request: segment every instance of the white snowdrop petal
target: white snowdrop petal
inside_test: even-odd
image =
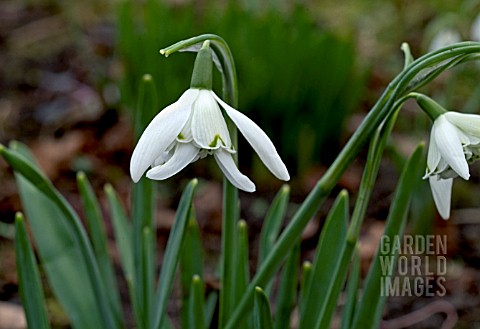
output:
[[[428,175],[436,171],[440,162],[441,158],[441,155],[438,149],[437,143],[436,142],[435,137],[433,134],[434,130],[432,128],[430,139],[428,152],[427,159],[427,171],[426,175]]]
[[[448,120],[450,122],[459,128],[468,135],[471,135],[477,138],[480,138],[480,115],[472,114],[467,114],[450,111],[443,114]]]
[[[226,148],[230,148],[231,142],[227,126],[219,106],[209,90],[201,90],[193,106],[192,123],[192,132],[193,138],[197,144],[206,149],[216,149],[220,147]]]
[[[443,114],[435,120],[432,130],[432,136],[435,140],[439,151],[442,157],[458,175],[467,180],[469,179],[469,168],[463,152],[463,148],[458,134],[458,130]]]
[[[443,219],[447,219],[450,217],[451,197],[453,178],[447,179],[441,179],[438,177],[429,177],[429,181],[431,188],[434,201],[436,206],[439,213]]]
[[[164,109],[152,120],[143,133],[138,142],[133,152],[130,164],[130,173],[133,181],[138,182],[144,173],[154,162],[158,158],[159,158],[181,131],[187,120],[190,114],[191,106],[198,94],[199,90],[189,89],[182,94],[178,101],[168,106]]]
[[[255,192],[255,186],[253,182],[246,176],[241,173],[238,169],[230,153],[222,149],[218,149],[213,153],[217,163],[227,179],[236,187],[247,192]]]
[[[225,110],[227,114],[235,124],[246,139],[251,145],[267,168],[278,178],[287,182],[290,178],[288,171],[285,165],[278,154],[273,144],[270,139],[262,129],[254,122],[242,113],[231,107],[222,100],[212,91],[211,92],[215,98]]]
[[[171,158],[166,162],[162,165],[157,166],[151,169],[147,173],[147,177],[151,179],[158,180],[163,180],[168,178],[178,173],[194,160],[199,152],[198,148],[191,144],[183,143],[178,143]]]

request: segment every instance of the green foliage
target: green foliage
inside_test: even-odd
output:
[[[33,162],[32,156],[27,148],[21,144],[15,142],[10,150],[1,147],[1,153],[5,160],[14,168],[20,195],[25,212],[29,220],[31,229],[52,289],[64,308],[75,328],[94,327],[100,323],[106,328],[115,328],[122,327],[122,320],[115,305],[107,292],[107,285],[102,277],[89,239],[78,217],[70,206]]]
[[[346,239],[347,223],[349,217],[348,200],[348,192],[342,191],[337,198],[336,202],[332,207],[326,220],[316,251],[312,272],[309,279],[305,284],[306,286],[305,295],[302,300],[300,323],[300,328],[313,328],[322,315],[327,318],[326,323],[331,318],[333,309],[335,305],[332,301],[338,299],[339,290],[331,296],[327,294],[330,287],[334,285],[336,281],[339,281],[338,288],[343,282],[342,274],[346,273],[346,271],[337,270],[337,265],[340,261],[339,256],[342,252],[343,243]],[[322,310],[330,305],[329,313],[325,315],[315,310]]]
[[[261,288],[257,287],[255,290],[254,318],[254,329],[273,329],[273,321],[270,309],[270,305],[267,297]]]
[[[35,323],[37,329],[49,329],[50,327],[46,311],[45,300],[38,269],[33,251],[26,231],[23,214],[17,213],[15,223],[15,250],[17,263],[17,267],[20,269],[19,274],[19,279],[20,295],[25,311],[27,322],[31,324]]]

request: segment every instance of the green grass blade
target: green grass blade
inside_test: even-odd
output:
[[[365,213],[371,194],[378,171],[382,154],[396,119],[398,112],[394,112],[377,130],[370,141],[369,151],[367,160],[354,210],[352,216],[351,223],[348,229],[345,242],[342,247],[338,262],[332,275],[336,279],[331,281],[327,288],[327,293],[314,328],[320,329],[329,327],[336,306],[336,302],[345,279],[349,263],[352,258],[353,252],[359,236]]]
[[[360,281],[360,259],[359,250],[357,246],[354,256],[353,262],[349,276],[346,290],[346,301],[343,307],[341,325],[341,329],[348,329],[350,328],[357,305],[359,281]]]
[[[127,216],[115,190],[110,184],[105,184],[104,190],[108,200],[112,223],[115,240],[119,253],[122,267],[127,281],[131,284],[133,283],[133,271],[134,263],[133,265],[132,238],[132,229]]]
[[[307,292],[308,287],[309,287],[312,275],[312,269],[313,267],[311,262],[307,260],[303,262],[302,267],[300,287],[299,309],[300,313],[305,307],[305,303]]]
[[[240,220],[237,225],[236,241],[236,245],[235,249],[236,253],[235,266],[233,270],[234,274],[234,293],[233,300],[238,300],[242,297],[245,292],[248,285],[250,275],[249,274],[249,263],[248,252],[249,248],[248,243],[248,231],[246,222],[244,220]],[[243,328],[247,329],[251,327],[251,323],[248,322],[251,320],[250,316],[246,316],[236,327],[240,329]]]
[[[421,176],[422,164],[422,157],[423,145],[421,144],[416,149],[405,166],[400,178],[390,210],[388,217],[384,235],[392,238],[396,235],[403,235],[410,203],[412,196]],[[365,281],[365,286],[362,298],[354,319],[352,328],[362,329],[377,328],[380,322],[385,302],[386,302],[386,296],[382,296],[381,289],[381,278],[382,274],[381,261],[381,257],[394,257],[395,261],[397,255],[392,249],[387,253],[383,253],[378,248],[377,253]]]
[[[192,278],[190,297],[189,306],[189,317],[190,319],[188,328],[195,329],[202,329],[206,328],[205,325],[204,295],[204,285],[202,280],[199,275],[194,275]]]
[[[94,252],[97,259],[100,272],[109,292],[110,301],[114,310],[117,314],[117,318],[121,316],[121,309],[119,292],[111,258],[108,251],[107,237],[105,231],[105,227],[99,204],[92,187],[89,182],[86,176],[82,171],[77,174],[77,184],[82,201],[85,214],[86,222],[91,239]]]
[[[141,81],[138,96],[138,101],[136,114],[135,119],[135,125],[134,129],[135,133],[135,139],[138,140],[145,129],[157,113],[159,104],[158,99],[157,92],[154,79],[150,74],[144,74]]]
[[[205,305],[205,327],[210,329],[216,307],[218,299],[218,293],[214,291],[208,295]]]
[[[15,171],[21,199],[31,227],[48,278],[56,295],[62,304],[75,327],[94,327],[101,323],[105,328],[118,328],[123,326],[120,319],[115,317],[115,313],[110,304],[107,290],[99,269],[91,244],[80,220],[72,208],[44,175],[32,162],[26,159],[31,158],[27,148],[18,143],[12,143],[13,151],[0,146],[0,153]],[[89,313],[88,317],[82,316]]]
[[[263,224],[259,242],[259,253],[258,268],[270,251],[276,240],[280,231],[285,214],[288,203],[290,191],[290,187],[284,184],[275,197],[265,217],[264,224]]]
[[[254,329],[273,329],[273,321],[270,309],[270,305],[267,297],[263,291],[260,287],[256,287],[255,291],[254,306]]]
[[[236,234],[239,215],[239,204],[238,191],[225,177],[223,180],[223,200],[222,223],[222,232],[221,236],[222,240],[221,259],[221,282],[222,288],[219,293],[219,328],[222,328],[224,324],[228,321],[235,305],[235,272],[234,268],[235,264],[236,253],[235,249],[236,245]]]
[[[133,246],[135,296],[138,307],[139,317],[137,317],[138,325],[142,328],[149,328],[150,310],[150,306],[152,302],[154,289],[155,265],[156,253],[155,246],[155,239],[149,239],[150,243],[148,244],[143,240],[145,231],[156,232],[154,217],[154,196],[153,181],[143,177],[138,183],[133,185],[132,218],[132,234]],[[146,73],[142,78],[139,90],[138,102],[136,110],[135,123],[134,130],[137,141],[158,110],[158,101],[155,84],[152,77]]]
[[[286,329],[290,328],[291,314],[296,304],[298,277],[298,269],[300,258],[300,245],[298,244],[292,249],[284,267],[282,276],[279,287],[277,302],[275,324],[275,329]]]
[[[119,253],[121,265],[124,273],[128,288],[137,325],[140,327],[144,324],[141,318],[137,297],[135,291],[136,287],[134,283],[134,268],[133,251],[132,228],[124,208],[115,190],[110,184],[106,184],[104,190],[108,201],[114,235],[117,249]]]
[[[325,307],[328,302],[327,293],[329,286],[342,277],[335,276],[335,270],[340,259],[340,253],[346,238],[347,224],[349,213],[348,192],[341,191],[330,211],[328,215],[320,236],[313,263],[312,275],[307,286],[305,299],[302,303],[302,307],[300,319],[300,328],[313,328],[321,315],[318,311]],[[332,296],[334,300],[336,296]],[[330,317],[330,314],[325,315]]]
[[[249,281],[249,263],[248,252],[249,248],[248,243],[248,230],[246,222],[244,220],[240,220],[237,225],[237,238],[236,240],[237,244],[236,249],[237,255],[236,255],[235,278],[235,291],[234,300],[240,299],[243,295],[245,291]]]
[[[18,270],[19,284],[19,290],[27,321],[30,328],[45,329],[50,328],[46,311],[45,300],[38,269],[33,251],[29,241],[24,222],[23,215],[17,212],[15,220],[15,245],[16,261]]]
[[[137,183],[133,187],[132,216],[132,228],[133,268],[133,277],[135,288],[135,296],[140,316],[137,320],[140,328],[149,328],[148,321],[148,310],[153,297],[155,270],[155,239],[149,239],[150,243],[148,246],[143,240],[145,231],[156,232],[155,225],[153,218],[154,199],[153,182],[144,177]]]
[[[203,265],[203,249],[201,241],[200,232],[197,222],[194,209],[190,210],[190,217],[185,238],[183,242],[182,249],[180,256],[180,275],[182,291],[182,306],[181,310],[182,328],[188,328],[189,324],[189,303],[191,290],[192,278],[194,275],[198,275],[202,281],[204,272]]]
[[[153,309],[151,323],[153,328],[160,328],[165,315],[168,298],[173,287],[173,281],[176,269],[179,259],[179,255],[184,237],[187,229],[190,210],[192,202],[194,190],[198,183],[199,182],[195,179],[188,184],[183,193],[178,206],[174,224],[169,236],[164,256],[158,285],[155,298],[155,308]]]

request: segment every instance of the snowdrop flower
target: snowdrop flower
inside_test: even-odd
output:
[[[207,41],[199,52],[196,59],[190,88],[174,103],[162,110],[151,122],[144,131],[135,148],[131,159],[130,168],[131,176],[134,182],[138,182],[148,168],[146,176],[151,179],[158,180],[164,180],[174,175],[191,163],[208,155],[213,155],[217,163],[227,179],[236,187],[248,192],[255,192],[255,185],[250,179],[239,171],[232,156],[236,151],[232,143],[227,126],[220,107],[221,106],[232,121],[257,153],[268,169],[278,178],[286,181],[290,178],[286,167],[279,156],[272,142],[259,126],[243,114],[227,104],[211,90],[212,72],[212,55]]]
[[[447,112],[443,110],[444,113],[438,115],[435,120],[431,131],[430,142],[428,152],[426,173],[424,179],[428,178],[436,206],[442,218],[448,219],[450,215],[451,194],[453,178],[459,176],[465,180],[469,180],[469,165],[480,158],[480,115],[468,114],[464,114],[456,112]],[[425,107],[432,106],[437,107],[437,110],[441,107],[431,99],[427,98],[419,103],[421,107],[428,111]]]

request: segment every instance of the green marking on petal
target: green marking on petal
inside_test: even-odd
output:
[[[226,146],[225,142],[223,140],[220,136],[220,135],[216,134],[218,135],[215,135],[213,140],[209,145],[209,147],[216,147],[218,143],[219,139],[223,146]]]
[[[179,133],[177,139],[180,140],[185,140],[185,138],[182,133]]]

